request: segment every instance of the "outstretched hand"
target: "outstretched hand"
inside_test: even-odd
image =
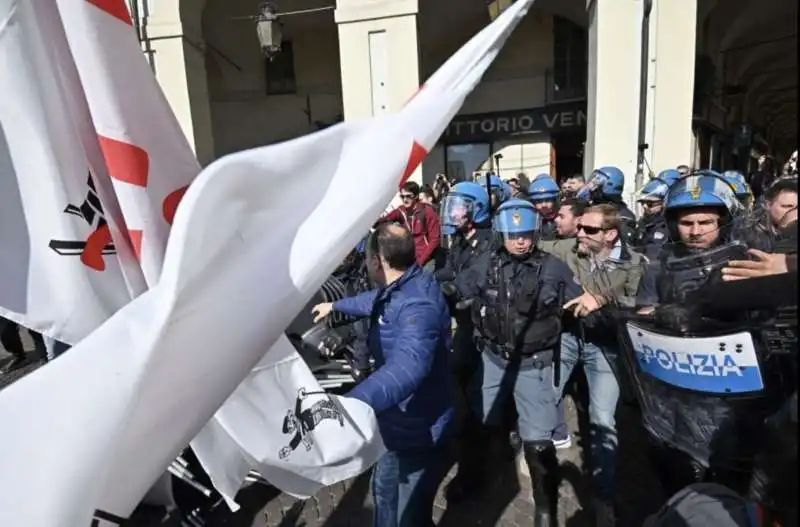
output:
[[[566,303],[562,309],[566,310],[573,309],[573,314],[577,317],[581,317],[586,316],[599,309],[606,303],[605,298],[600,295],[595,295],[591,293],[585,292],[582,295]]]
[[[315,324],[327,317],[333,310],[333,303],[321,303],[314,306],[311,311],[312,315],[314,315],[313,321]]]
[[[747,252],[757,260],[738,260],[730,261],[722,270],[723,281],[732,281],[755,277],[759,277],[784,273],[788,273],[785,254],[771,254],[755,249],[751,249]]]

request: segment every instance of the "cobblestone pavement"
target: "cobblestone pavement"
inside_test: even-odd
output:
[[[326,488],[309,500],[298,500],[265,485],[252,485],[243,489],[237,498],[242,508],[233,514],[223,505],[216,508],[205,525],[211,527],[366,527],[371,524],[371,507],[369,495],[369,473],[358,478]],[[491,480],[482,499],[449,509],[441,490],[436,500],[435,515],[439,527],[467,527],[476,526],[521,527],[530,525],[534,507],[530,494],[529,479],[518,472],[518,463],[497,459],[492,462]],[[617,416],[620,435],[620,455],[618,471],[618,527],[640,527],[645,517],[658,509],[666,499],[649,468],[645,447],[646,441],[636,410],[621,403]],[[563,478],[560,490],[559,516],[561,527],[580,527],[593,525],[591,506],[591,491],[584,473],[584,451],[587,427],[574,403],[567,399],[568,426],[577,440],[570,449],[559,451]],[[139,510],[131,526],[181,526],[180,522],[164,520],[162,514],[148,515]],[[10,376],[0,374],[0,389],[39,366],[40,362],[32,357],[30,363]],[[454,466],[441,489],[457,472]],[[0,366],[8,358],[0,348]]]

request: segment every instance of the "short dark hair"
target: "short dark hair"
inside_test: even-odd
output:
[[[567,180],[574,179],[578,179],[585,182],[585,178],[583,174],[577,173],[579,174],[574,174],[570,175],[565,178],[565,182]]]
[[[379,255],[385,260],[389,267],[395,270],[402,271],[406,270],[416,263],[415,245],[413,236],[407,228],[399,224],[393,223],[388,223],[384,224],[380,224],[370,236],[368,243],[368,249],[372,255]]]
[[[570,206],[573,216],[582,216],[585,211],[589,206],[589,202],[583,199],[579,198],[567,198],[561,201],[560,206]]]
[[[798,184],[796,180],[784,178],[775,181],[772,185],[768,187],[764,194],[765,201],[774,201],[781,192],[792,192],[796,194],[798,193]]]
[[[418,196],[420,192],[420,188],[419,184],[413,181],[407,181],[401,188],[401,189],[410,193],[414,195],[414,196]]]

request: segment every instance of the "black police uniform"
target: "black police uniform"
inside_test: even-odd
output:
[[[550,241],[558,239],[558,234],[556,225],[555,221],[555,217],[551,218],[547,218],[541,217],[541,222],[539,230],[539,239],[543,241]]]
[[[455,279],[460,298],[472,300],[471,310],[475,327],[476,344],[482,353],[482,368],[473,409],[482,422],[490,427],[500,425],[504,411],[503,400],[513,394],[518,414],[518,430],[523,442],[524,454],[532,476],[534,500],[552,510],[557,499],[557,461],[551,437],[557,422],[556,392],[553,388],[553,367],[554,351],[558,348],[561,330],[560,305],[580,295],[582,291],[568,265],[554,257],[536,250],[524,258],[516,258],[501,248],[478,258],[468,270]],[[461,470],[470,473],[466,477],[483,477],[478,462],[485,453],[480,434],[474,431],[469,446],[471,453],[465,457]]]
[[[656,258],[660,252],[662,245],[669,240],[669,231],[664,213],[658,213],[643,216],[637,223],[634,246],[633,248],[651,260]]]
[[[649,264],[641,281],[637,302],[640,306],[658,306],[653,323],[658,330],[683,338],[688,333],[693,335],[714,334],[731,335],[748,330],[753,337],[764,387],[744,397],[706,390],[685,389],[674,385],[666,378],[674,373],[690,373],[697,384],[707,376],[721,378],[730,393],[734,382],[742,382],[743,367],[736,350],[720,349],[714,356],[714,364],[732,361],[733,368],[707,368],[698,364],[712,360],[705,350],[694,349],[689,341],[684,352],[690,355],[691,368],[666,356],[648,357],[639,350],[631,355],[644,362],[633,367],[639,388],[644,426],[657,442],[653,458],[666,492],[673,493],[687,485],[704,479],[722,483],[740,492],[746,489],[765,415],[775,411],[776,402],[782,400],[783,382],[796,387],[796,376],[785,374],[797,368],[782,362],[791,358],[775,355],[763,346],[770,340],[764,336],[779,321],[761,305],[757,305],[753,293],[739,299],[737,309],[729,309],[733,303],[729,297],[727,305],[718,303],[713,309],[702,308],[712,298],[719,298],[727,285],[722,281],[720,269],[727,259],[709,250],[697,251],[688,250],[679,243],[663,249],[657,260]],[[643,369],[657,364],[663,379],[642,373]],[[776,295],[769,295],[769,302],[774,302]]]
[[[466,388],[477,367],[479,355],[475,347],[473,335],[474,327],[471,315],[468,311],[459,311],[455,309],[454,303],[451,299],[450,311],[456,321],[457,327],[453,337],[453,348],[451,358],[451,368],[456,378],[456,385],[462,399],[466,400]],[[440,283],[451,282],[479,256],[492,250],[495,242],[495,236],[490,228],[483,227],[477,229],[471,238],[467,239],[461,234],[454,236],[452,246],[448,249],[444,266],[435,272],[435,276]]]

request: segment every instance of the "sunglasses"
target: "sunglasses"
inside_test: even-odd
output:
[[[404,200],[407,199],[414,199],[415,197],[415,195],[411,194],[400,194],[400,198]]]
[[[580,224],[578,224],[577,229],[578,232],[583,231],[589,235],[594,235],[604,231],[602,227],[591,226]]]

